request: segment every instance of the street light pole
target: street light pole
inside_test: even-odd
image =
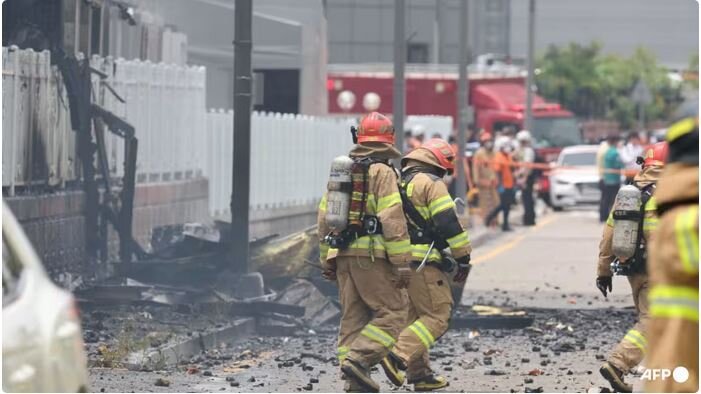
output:
[[[405,80],[404,75],[406,59],[405,21],[405,0],[395,0],[394,41],[394,71],[393,94],[393,122],[395,129],[395,142],[399,151],[403,153],[404,141],[405,94]]]
[[[469,85],[467,72],[468,62],[468,55],[467,51],[468,39],[468,0],[462,0],[460,7],[460,34],[458,42],[460,43],[459,54],[459,61],[458,114],[458,128],[456,168],[456,196],[462,199],[466,199],[466,177],[464,165],[464,156],[468,123],[469,110],[468,105]],[[459,214],[463,214],[465,206],[461,204],[457,204],[457,210]]]
[[[234,68],[234,109],[233,142],[232,185],[230,208],[232,218],[231,223],[231,268],[237,272],[248,272],[249,254],[249,208],[250,186],[251,104],[252,81],[251,68],[252,34],[252,0],[236,0],[235,9]]]
[[[534,44],[535,22],[535,0],[529,0],[528,32],[528,43],[527,64],[526,93],[526,108],[525,129],[532,132],[533,123],[532,106],[534,79]]]

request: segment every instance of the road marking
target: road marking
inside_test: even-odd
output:
[[[496,248],[485,254],[480,256],[475,259],[471,260],[471,264],[474,265],[478,264],[491,259],[508,250],[511,249],[521,242],[526,236],[525,234],[518,236],[509,242]]]
[[[497,247],[489,252],[483,255],[481,255],[471,261],[471,264],[475,265],[489,260],[513,248],[525,239],[528,235],[534,231],[539,229],[556,220],[558,216],[552,215],[541,221],[525,233],[516,237],[507,243]]]

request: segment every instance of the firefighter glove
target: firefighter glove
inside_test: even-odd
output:
[[[335,263],[328,262],[324,262],[322,265],[323,270],[321,274],[324,279],[330,281],[334,281],[334,283],[337,279],[336,271],[336,267]]]
[[[470,260],[470,255],[457,259],[457,270],[453,278],[454,282],[460,283],[464,282],[467,278],[471,269]]]
[[[606,298],[607,296],[607,292],[612,292],[612,277],[610,276],[598,276],[596,280],[596,285],[597,287]]]
[[[399,265],[393,265],[392,270],[394,276],[393,281],[396,287],[400,289],[404,288],[408,288],[411,277],[413,272],[409,264],[403,264]]]

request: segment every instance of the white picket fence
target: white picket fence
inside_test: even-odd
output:
[[[209,178],[209,204],[212,217],[229,217],[233,142],[233,112],[221,110],[207,111],[205,105],[205,69],[139,61],[93,57],[91,66],[109,75],[105,80],[126,102],[120,102],[97,75],[93,76],[94,100],[108,110],[125,119],[134,126],[139,143],[137,174],[137,182],[160,182],[183,179],[201,174]],[[80,169],[76,154],[76,134],[71,128],[67,97],[60,73],[50,65],[50,54],[12,48],[3,48],[2,184],[12,196],[16,187],[38,184],[60,187],[66,183],[80,179]],[[342,118],[253,112],[252,119],[250,208],[260,210],[298,206],[317,202],[323,193],[327,180],[330,162],[336,156],[347,153],[352,145],[348,128],[356,121]],[[110,176],[116,178],[123,176],[123,140],[108,133],[106,140]],[[427,132],[448,132],[453,120],[445,117],[429,117],[422,120],[428,127]]]
[[[71,129],[67,98],[61,77],[50,65],[49,51],[39,52],[2,47],[2,56],[3,97],[2,106],[2,185],[9,188],[9,194],[14,194],[15,186],[26,186],[37,183],[59,186],[67,181],[76,179],[78,175],[75,145],[75,134]]]
[[[252,210],[261,210],[301,205],[318,202],[326,185],[331,160],[338,155],[347,154],[352,145],[349,131],[354,119],[327,118],[287,114],[253,112],[251,122],[251,180],[250,205]],[[213,217],[228,217],[231,192],[233,140],[232,128],[234,115],[232,111],[216,110],[207,113],[207,128],[208,132],[207,155],[204,171],[210,182],[209,205]]]
[[[93,74],[93,100],[133,125],[140,142],[137,163],[137,177],[140,182],[178,179],[194,175],[201,170],[206,144],[205,69],[201,67],[189,67],[130,60],[94,57],[89,60],[92,67],[109,75],[104,81]],[[3,54],[2,184],[13,195],[17,186],[43,185],[60,186],[80,178],[80,169],[76,153],[76,134],[71,127],[68,101],[60,73],[55,66],[50,66],[50,53],[3,47]],[[105,139],[111,177],[121,177],[123,173],[124,152],[122,139],[109,133]],[[126,103],[120,102],[107,88],[103,82],[109,84]]]
[[[91,66],[109,75],[106,81],[124,99],[125,103],[120,102],[101,82],[99,77],[93,76],[94,90],[98,95],[98,101],[106,109],[127,120],[135,129],[139,144],[137,163],[137,178],[140,182],[161,181],[186,178],[200,172],[205,153],[206,113],[205,67],[180,66],[146,61],[117,59],[95,57],[91,59]],[[111,135],[106,140],[107,152],[111,175],[119,177],[123,175],[123,144],[121,138]]]

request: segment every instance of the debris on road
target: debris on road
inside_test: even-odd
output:
[[[543,371],[539,369],[534,369],[528,372],[529,377],[530,376],[538,376],[543,374]]]

